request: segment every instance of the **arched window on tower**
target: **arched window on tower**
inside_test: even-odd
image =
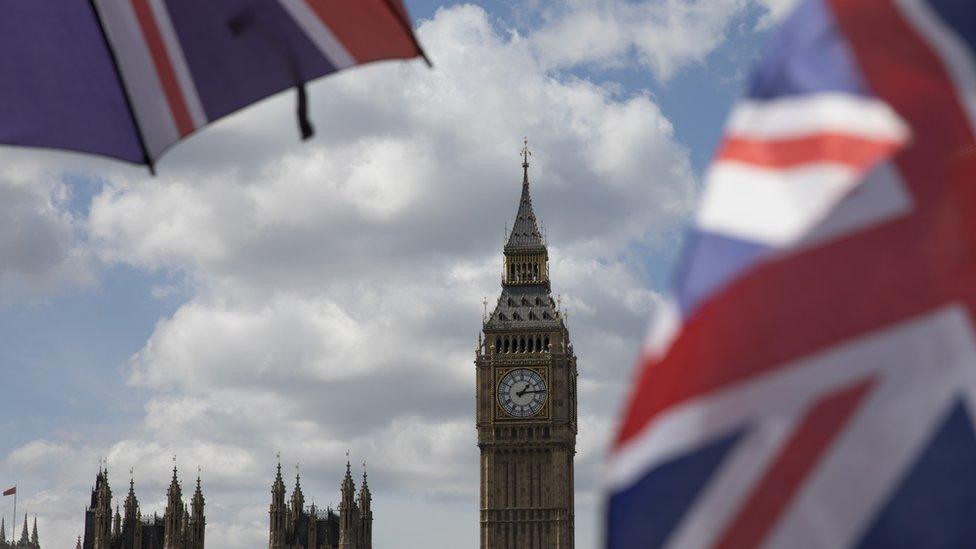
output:
[[[504,352],[509,354],[510,350],[510,342],[509,338],[506,337],[504,340]]]
[[[502,348],[502,342],[501,338],[496,338],[495,343],[495,351],[496,353],[500,353]]]

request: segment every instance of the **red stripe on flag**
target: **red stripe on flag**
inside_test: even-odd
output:
[[[150,52],[166,98],[169,108],[181,137],[186,136],[195,129],[184,97],[178,83],[177,77],[154,16],[147,0],[132,0],[132,4],[144,38]]]
[[[420,53],[408,31],[409,23],[405,27],[401,18],[406,18],[406,12],[398,0],[304,0],[324,24],[343,45],[352,57],[359,63],[388,58],[406,58],[415,56]]]
[[[976,215],[972,181],[976,176],[976,158],[970,152],[976,143],[966,123],[967,114],[940,60],[886,0],[831,0],[873,89],[902,116],[913,130],[913,142],[896,156],[896,163],[912,194],[914,214],[766,264],[738,279],[704,305],[689,319],[663,359],[648,357],[641,359],[626,415],[615,445],[622,446],[649,426],[664,410],[690,399],[769,372],[797,358],[810,355],[880,327],[910,318],[951,302],[965,301],[972,312],[976,307],[976,260],[971,221]]]
[[[16,486],[9,488],[3,492],[3,496],[7,496],[16,494]]]
[[[725,161],[737,161],[768,168],[792,168],[803,164],[824,162],[848,165],[854,168],[863,168],[874,164],[899,148],[900,144],[895,142],[875,140],[848,134],[825,133],[790,139],[762,140],[728,137],[724,142],[716,160]]]
[[[829,0],[839,25],[851,44],[853,52],[873,91],[896,110],[912,129],[914,137],[911,148],[899,157],[899,165],[907,182],[920,201],[941,193],[949,176],[944,170],[957,164],[955,157],[964,151],[971,151],[974,140],[958,91],[941,58],[904,18],[891,0]]]
[[[868,380],[850,388],[832,394],[820,400],[808,411],[791,437],[764,476],[757,484],[715,546],[719,549],[729,549],[759,546],[817,463],[830,443],[848,422],[854,412],[873,384],[873,380]]]

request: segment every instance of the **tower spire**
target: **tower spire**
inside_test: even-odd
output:
[[[535,250],[544,248],[544,244],[532,206],[528,173],[530,152],[527,145],[527,140],[525,138],[522,153],[523,180],[520,200],[516,218],[504,248],[508,252],[529,249]]]

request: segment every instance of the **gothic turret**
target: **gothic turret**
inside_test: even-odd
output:
[[[371,494],[368,486],[366,466],[364,461],[363,479],[358,498],[358,508],[360,516],[360,546],[366,548],[371,547],[372,529]]]
[[[31,535],[31,546],[35,549],[39,549],[39,541],[37,525],[37,519],[36,514],[33,521],[33,525]]]
[[[339,508],[340,514],[340,526],[339,549],[359,549],[359,515],[358,508],[355,501],[355,485],[351,473],[351,466],[347,459],[346,473],[341,486],[341,500]]]
[[[121,535],[121,525],[122,521],[118,505],[116,508],[113,524],[112,535],[113,540],[117,540]]]
[[[124,503],[124,510],[123,525],[128,526],[133,525],[137,519],[138,511],[138,500],[134,491],[134,478],[130,476],[130,488]]]
[[[22,531],[20,539],[18,543],[26,546],[29,542],[28,517],[25,512]]]
[[[285,502],[285,485],[281,473],[280,458],[277,467],[276,477],[272,487],[272,501],[269,512],[270,516],[270,530],[269,549],[281,549],[285,547],[286,539],[286,526],[287,510]]]
[[[177,476],[177,468],[174,464],[171,482],[167,491],[167,504],[164,516],[164,549],[182,549],[182,537],[185,507],[182,501],[182,491]]]
[[[200,476],[198,471],[195,491],[191,501],[191,513],[189,521],[189,528],[187,544],[187,549],[204,549],[206,520],[204,513],[205,501],[202,492]]]
[[[93,497],[94,503],[94,524],[93,549],[110,549],[111,543],[111,522],[112,518],[111,505],[112,495],[108,478],[108,470],[100,468],[96,481]]]
[[[289,527],[289,534],[297,532],[301,519],[302,514],[304,510],[304,496],[301,487],[298,465],[296,465],[296,471],[295,484],[290,503],[288,529]]]
[[[4,519],[0,516],[0,545],[4,544],[7,541],[5,529],[5,523]]]

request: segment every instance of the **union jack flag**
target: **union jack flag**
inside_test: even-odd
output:
[[[706,177],[706,188],[668,304],[648,335],[619,432],[605,464],[608,547],[976,547],[976,334],[973,323],[976,295],[976,7],[970,0],[807,0],[777,30],[743,100],[732,109],[725,140]]]
[[[321,76],[370,61],[423,55],[411,29],[409,18],[401,0],[46,0],[42,2],[4,2],[0,19],[0,143],[61,148],[98,154],[151,165],[170,146],[209,123],[290,86],[299,89],[299,114],[304,138],[313,133],[305,115],[304,82]]]

